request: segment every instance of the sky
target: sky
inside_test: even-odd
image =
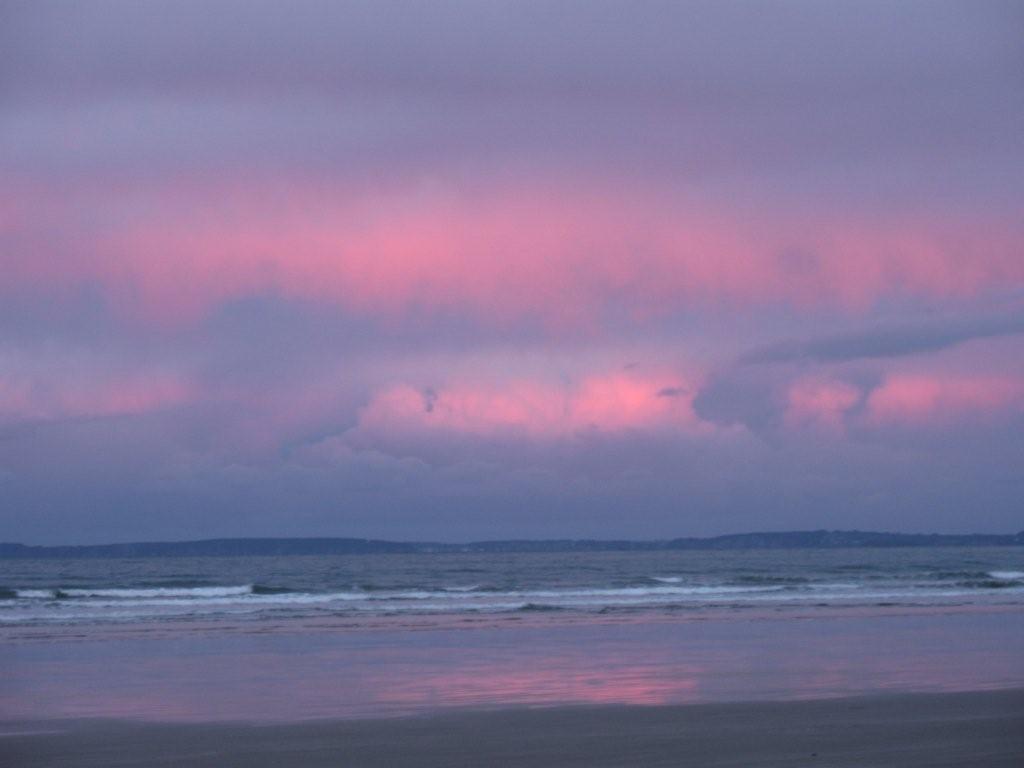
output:
[[[436,541],[566,537],[649,539],[758,530],[829,529],[1006,533],[1024,529],[1024,12],[1021,2],[603,2],[62,2],[0,0],[0,540],[47,544],[242,536],[351,536]]]

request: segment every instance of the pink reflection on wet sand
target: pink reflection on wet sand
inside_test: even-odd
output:
[[[1024,685],[1024,661],[1015,645],[1024,627],[1024,612],[872,615],[774,620],[653,621],[641,619],[615,624],[543,624],[467,629],[448,627],[351,632],[312,628],[270,633],[167,633],[146,639],[111,636],[95,640],[72,636],[12,643],[0,669],[6,682],[0,691],[0,718],[113,717],[171,721],[287,721],[317,718],[407,715],[455,707],[487,708],[571,704],[656,704],[830,697],[896,691],[970,690]]]

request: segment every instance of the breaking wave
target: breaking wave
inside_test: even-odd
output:
[[[563,611],[589,615],[616,612],[765,608],[813,610],[821,607],[1001,604],[1024,604],[1024,573],[1014,560],[985,563],[976,557],[952,561],[948,558],[908,564],[893,558],[871,566],[834,560],[812,565],[787,555],[767,562],[722,558],[700,564],[689,558],[668,565],[638,556],[630,562],[603,556],[567,563],[553,558],[539,568],[537,559],[472,560],[480,567],[418,557],[407,562],[361,560],[355,563],[284,558],[256,575],[234,560],[212,567],[205,563],[190,574],[179,561],[161,571],[159,563],[149,564],[144,574],[138,565],[125,566],[124,572],[84,565],[81,571],[20,569],[4,574],[0,595],[0,624],[62,624],[227,618],[434,615]]]

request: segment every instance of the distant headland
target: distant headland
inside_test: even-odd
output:
[[[166,557],[390,554],[574,552],[775,549],[812,549],[989,546],[1024,546],[1024,531],[1014,534],[969,534],[957,535],[815,530],[808,531],[743,533],[704,538],[693,537],[645,541],[584,539],[499,540],[464,543],[404,542],[356,538],[227,538],[172,542],[148,542],[66,546],[33,546],[16,543],[0,543],[0,558],[133,558]]]

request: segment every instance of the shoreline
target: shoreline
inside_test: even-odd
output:
[[[618,705],[449,710],[407,717],[304,721],[284,724],[230,722],[164,723],[106,719],[20,720],[0,721],[0,758],[24,768],[51,766],[144,766],[163,763],[186,767],[300,765],[316,768],[338,765],[374,767],[488,765],[530,766],[742,766],[974,766],[978,768],[1008,768],[1019,765],[1024,753],[1024,687],[998,690],[945,693],[897,693],[829,699],[640,706]]]
[[[197,617],[174,621],[155,618],[74,624],[0,624],[0,640],[7,644],[45,642],[70,638],[84,642],[100,642],[136,638],[157,639],[175,637],[186,623],[190,632],[210,636],[258,634],[262,636],[270,635],[341,634],[412,631],[473,631],[495,629],[528,629],[540,627],[651,625],[674,625],[712,621],[721,623],[776,622],[831,620],[892,619],[973,615],[1024,615],[1024,602],[1007,602],[999,597],[973,603],[921,603],[911,604],[877,603],[821,605],[795,602],[780,609],[776,606],[703,606],[685,610],[660,608],[656,606],[605,612],[590,612],[566,610],[503,611],[486,614],[427,613],[346,615],[322,617],[291,616],[272,620],[243,617]]]

